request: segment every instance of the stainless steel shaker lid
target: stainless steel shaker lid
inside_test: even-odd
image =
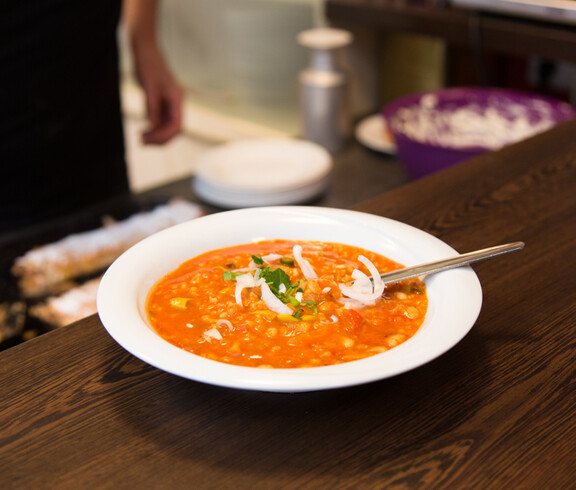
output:
[[[305,47],[313,49],[337,49],[349,45],[353,41],[353,37],[351,33],[345,30],[332,28],[318,28],[314,29],[309,29],[298,34],[297,39],[299,44]]]

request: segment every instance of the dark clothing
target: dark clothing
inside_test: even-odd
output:
[[[82,1],[78,0],[3,0],[0,5],[0,232],[63,214],[128,191],[119,90],[117,31],[121,8],[121,0]]]

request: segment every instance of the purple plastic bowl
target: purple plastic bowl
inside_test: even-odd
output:
[[[548,97],[510,90],[494,88],[452,88],[415,94],[400,98],[387,105],[381,112],[396,143],[398,157],[411,178],[417,179],[496,148],[479,145],[455,147],[417,140],[403,133],[398,124],[398,111],[408,108],[415,110],[419,107],[423,97],[429,95],[435,96],[436,100],[435,110],[448,113],[473,104],[482,110],[490,107],[496,109],[510,121],[515,117],[507,113],[507,107],[521,105],[526,107],[526,118],[534,126],[541,118],[541,114],[527,107],[535,103],[547,106],[552,125],[574,118],[576,113],[569,104]]]

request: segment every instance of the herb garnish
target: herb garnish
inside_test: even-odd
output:
[[[264,261],[262,257],[261,256],[251,255],[252,259],[256,265],[264,265]]]
[[[281,257],[280,260],[280,264],[290,267],[295,267],[295,263],[293,258],[291,257]]]
[[[243,274],[244,273],[238,272],[228,271],[224,271],[223,275],[223,279],[226,280],[234,280],[239,276]]]
[[[306,306],[309,309],[314,311],[314,315],[317,315],[318,311],[317,307],[317,303],[314,301],[308,300],[306,301],[302,301],[301,304],[302,305]]]
[[[284,303],[288,303],[295,308],[302,306],[313,311],[314,315],[317,315],[316,301],[300,301],[294,296],[298,293],[304,292],[300,286],[300,280],[292,283],[288,274],[281,268],[274,268],[264,265],[265,263],[261,256],[253,255],[251,257],[255,265],[259,266],[259,278],[263,278],[270,288],[273,294]],[[223,280],[233,280],[244,273],[225,271],[223,275]],[[284,265],[290,267],[294,267],[294,261],[289,257],[284,257],[279,261]],[[292,316],[297,319],[300,320],[305,310],[299,307]]]
[[[289,275],[282,269],[274,269],[268,266],[260,268],[260,277],[264,279],[269,286],[274,295],[279,298],[282,302],[293,304],[292,300],[295,300],[294,295],[298,291],[300,280],[295,283],[291,283]],[[285,286],[282,289],[281,286]]]

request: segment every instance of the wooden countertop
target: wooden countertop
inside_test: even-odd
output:
[[[576,334],[576,291],[574,287],[576,247],[576,124],[575,120],[525,142],[483,156],[361,203],[355,209],[403,221],[430,232],[462,252],[510,241],[525,240],[526,248],[521,252],[474,265],[483,287],[484,301],[481,315],[469,335],[438,360],[394,378],[347,389],[297,394],[277,394],[233,390],[196,383],[159,371],[128,354],[109,337],[96,315],[0,353],[0,480],[3,488],[445,488],[570,488],[576,478],[575,370]]]

